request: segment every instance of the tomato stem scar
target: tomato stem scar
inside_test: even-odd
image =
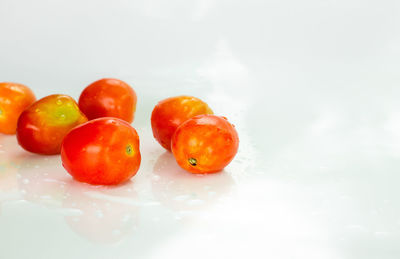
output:
[[[132,155],[133,151],[133,149],[131,145],[132,144],[129,144],[127,145],[125,150],[128,155]]]
[[[189,164],[193,165],[191,166],[196,166],[197,164],[197,160],[194,158],[189,158],[188,160]]]

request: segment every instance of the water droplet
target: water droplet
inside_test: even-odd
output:
[[[187,202],[188,206],[189,205],[195,206],[204,204],[204,201],[199,199],[194,199],[192,200]]]
[[[62,102],[59,98],[56,102],[57,105],[62,105]]]
[[[117,236],[121,234],[121,231],[117,229],[116,229],[112,231],[112,235],[115,236]]]
[[[104,216],[103,212],[101,210],[97,210],[96,213],[96,217],[101,218],[105,217]]]
[[[66,117],[66,115],[65,114],[61,114],[60,117],[61,119],[65,119]]]
[[[128,222],[130,220],[131,216],[128,214],[126,214],[126,216],[125,214],[121,220],[123,222]]]

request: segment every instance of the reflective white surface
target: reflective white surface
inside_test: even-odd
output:
[[[241,1],[215,0],[85,1],[1,0],[0,5],[0,81],[16,81],[30,86],[39,97],[55,93],[65,93],[77,98],[86,85],[101,77],[116,77],[132,84],[138,95],[137,115],[133,124],[141,136],[142,167],[132,181],[118,187],[95,187],[75,182],[62,168],[59,156],[39,156],[22,151],[13,136],[0,136],[0,258],[290,258],[329,258],[400,259],[400,73],[400,5],[399,1],[317,0],[259,0]],[[182,94],[194,95],[206,101],[217,114],[226,116],[236,125],[241,141],[238,156],[222,173],[206,176],[194,176],[179,169],[170,153],[165,152],[153,139],[150,126],[150,113],[159,99]]]

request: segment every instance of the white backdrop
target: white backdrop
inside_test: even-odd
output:
[[[1,168],[0,184],[0,258],[245,258],[400,258],[400,192],[398,188],[400,153],[400,1],[316,0],[251,0],[247,1],[215,0],[84,1],[0,0],[0,81],[16,81],[30,86],[39,98],[54,93],[65,93],[77,98],[84,87],[101,77],[115,77],[130,83],[139,95],[135,126],[141,135],[143,163],[137,177],[130,184],[114,189],[94,188],[74,183],[61,167],[58,157],[35,156],[21,151],[13,137],[0,136]],[[194,178],[179,169],[169,155],[151,138],[150,112],[158,100],[180,94],[194,95],[206,101],[217,114],[226,116],[237,126],[241,142],[237,158],[223,173],[205,178]]]

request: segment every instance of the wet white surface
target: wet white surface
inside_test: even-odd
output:
[[[138,95],[137,115],[133,125],[138,130],[141,139],[142,167],[133,180],[119,187],[97,187],[75,182],[62,168],[59,156],[39,156],[23,151],[12,136],[0,136],[0,258],[309,258],[329,258],[400,259],[400,165],[400,16],[399,1],[359,1],[355,0],[321,1],[268,0],[264,1],[192,0],[152,1],[27,1],[1,0],[0,5],[0,81],[15,81],[29,85],[39,97],[54,93],[65,93],[77,98],[86,85],[101,77],[117,77],[133,85]],[[241,141],[238,156],[222,173],[206,176],[194,176],[179,169],[170,153],[165,152],[153,139],[150,126],[150,112],[158,100],[180,94],[194,95],[206,101],[217,114],[227,116],[237,127]]]

